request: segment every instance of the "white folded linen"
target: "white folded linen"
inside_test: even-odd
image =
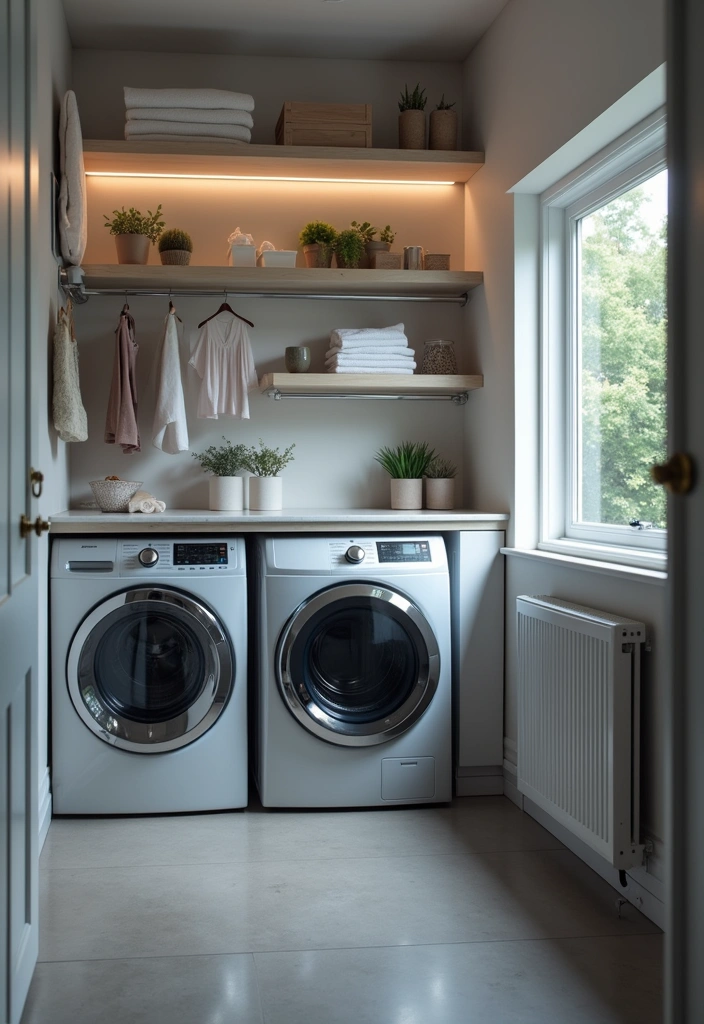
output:
[[[183,143],[210,143],[233,147],[249,145],[249,141],[227,138],[217,137],[209,135],[175,135],[167,133],[147,133],[149,134],[126,136],[127,140],[138,141],[163,141]]]
[[[162,133],[177,137],[184,136],[207,136],[247,142],[251,141],[251,130],[243,125],[205,124],[174,122],[155,120],[128,120],[125,125],[125,139],[156,133]]]
[[[128,504],[128,510],[131,514],[140,512],[145,514],[162,513],[165,511],[166,507],[165,503],[157,499],[147,491],[139,490],[133,495]]]
[[[251,128],[253,127],[253,118],[251,113],[242,110],[220,109],[206,109],[184,108],[135,107],[126,109],[126,120],[156,120],[189,124],[236,124]]]
[[[330,348],[325,355],[326,361],[330,361],[336,358],[341,362],[367,362],[372,363],[380,361],[386,361],[390,359],[413,360],[415,353],[414,349],[390,346],[382,346],[374,348],[369,347],[346,350],[338,348]]]
[[[327,373],[349,374],[395,374],[412,375],[414,370],[410,368],[384,368],[364,366],[339,366],[328,368]]]
[[[254,111],[254,98],[249,94],[216,89],[169,88],[165,89],[139,88],[124,86],[125,107],[129,109],[135,107],[148,107],[171,108],[183,107],[198,109],[225,109]]]
[[[404,331],[404,324],[401,323],[388,328],[354,329],[337,329],[332,331],[330,337],[330,348],[353,349],[369,346],[407,346],[408,340]]]
[[[408,368],[413,369],[417,366],[415,362],[412,358],[402,358],[396,357],[387,359],[357,358],[346,359],[338,356],[326,360],[326,366],[362,366],[369,367],[373,369],[377,368],[384,372],[394,368],[404,369]]]

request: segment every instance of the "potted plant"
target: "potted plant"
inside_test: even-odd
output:
[[[429,150],[455,151],[457,147],[457,112],[453,109],[455,102],[449,103],[445,101],[443,93],[440,103],[430,114],[429,125]]]
[[[431,509],[454,509],[456,467],[448,460],[436,455],[425,470],[426,484],[426,508]]]
[[[373,266],[375,254],[379,252],[388,252],[395,238],[395,234],[391,229],[391,225],[386,225],[381,232],[379,240],[374,239],[378,229],[368,222],[359,223],[352,220],[351,225],[359,234],[364,244],[366,256],[366,260],[359,265],[364,266]]]
[[[105,225],[115,237],[118,264],[146,264],[148,260],[150,242],[153,244],[157,242],[164,226],[164,221],[160,219],[162,211],[161,203],[155,212],[148,211],[146,217],[133,207],[126,211],[124,207],[120,210],[114,210],[112,220],[105,215]]]
[[[427,101],[424,89],[420,90],[419,82],[409,95],[407,84],[398,102],[399,110],[399,149],[425,149],[425,115],[424,111]]]
[[[391,477],[391,509],[422,509],[422,479],[435,455],[434,450],[430,449],[427,442],[404,442],[394,448],[383,447],[376,453],[375,458]]]
[[[299,236],[299,242],[303,250],[307,268],[319,268],[331,266],[337,232],[333,226],[325,222],[313,221],[305,225]]]
[[[159,238],[158,245],[162,265],[189,265],[193,246],[191,236],[181,229],[173,228],[163,232]]]
[[[365,245],[358,231],[353,228],[349,228],[338,233],[334,243],[334,249],[338,268],[355,269],[359,267],[365,255]]]
[[[282,452],[277,448],[268,448],[260,437],[259,448],[253,447],[246,449],[244,466],[252,475],[249,485],[249,509],[259,511],[280,511],[282,507],[282,480],[279,474],[295,458],[292,454],[294,443]]]
[[[192,453],[193,457],[199,460],[202,469],[212,474],[209,484],[209,509],[219,511],[239,511],[243,509],[243,478],[235,474],[247,467],[246,458],[248,451],[245,445],[234,445],[224,436],[225,445],[217,447],[213,445],[209,447],[202,453]]]

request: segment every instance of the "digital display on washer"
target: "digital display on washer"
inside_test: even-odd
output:
[[[188,544],[175,544],[173,562],[174,566],[185,565],[207,565],[211,564],[228,565],[228,551],[227,544],[190,543]]]
[[[430,550],[428,541],[413,541],[411,542],[377,542],[378,559],[380,563],[399,562],[411,563],[416,562],[431,562]]]

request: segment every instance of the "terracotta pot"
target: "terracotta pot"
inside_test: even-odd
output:
[[[330,268],[332,264],[333,250],[331,246],[325,245],[321,245],[317,244],[304,245],[303,250],[307,268]]]
[[[243,507],[243,478],[236,476],[213,476],[209,482],[209,510],[226,511],[241,511]]]
[[[399,114],[399,149],[425,149],[426,120],[424,110],[405,110]]]
[[[455,110],[446,110],[433,110],[430,115],[429,140],[429,150],[455,151],[457,147],[457,114]]]
[[[118,262],[120,264],[137,264],[144,265],[148,263],[150,242],[149,238],[145,235],[137,234],[119,234],[114,236],[115,240]]]
[[[455,506],[455,482],[454,478],[426,478],[426,508],[431,509],[453,509]]]
[[[374,258],[377,253],[386,252],[390,252],[390,243],[373,240],[365,243],[365,257],[360,264],[360,268],[367,268],[374,267]]]
[[[280,511],[282,507],[282,485],[283,481],[281,477],[267,477],[251,476],[249,480],[249,509],[256,511]]]
[[[422,479],[397,479],[393,478],[390,480],[391,502],[391,509],[422,509],[422,489],[423,483]]]
[[[165,250],[160,253],[161,265],[190,265],[191,252],[187,250]]]

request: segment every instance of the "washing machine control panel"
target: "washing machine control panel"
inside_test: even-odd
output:
[[[159,554],[154,548],[146,548],[139,552],[138,559],[141,565],[148,567],[155,566],[159,560]]]
[[[202,575],[231,575],[239,572],[236,542],[218,536],[213,539],[193,541],[186,537],[170,539],[140,539],[120,542],[120,574],[131,576],[160,576],[182,577]]]
[[[414,540],[411,541],[377,542],[378,557],[379,563],[419,563],[432,561],[429,542],[425,540]]]
[[[376,546],[373,541],[362,538],[354,539],[346,538],[339,541],[335,540],[329,543],[330,560],[331,568],[338,568],[345,567],[349,569],[357,567],[367,570],[370,565],[374,566],[378,564]]]
[[[228,565],[228,543],[216,543],[200,542],[198,543],[178,543],[174,545],[174,555],[173,562],[174,566],[207,565]]]

